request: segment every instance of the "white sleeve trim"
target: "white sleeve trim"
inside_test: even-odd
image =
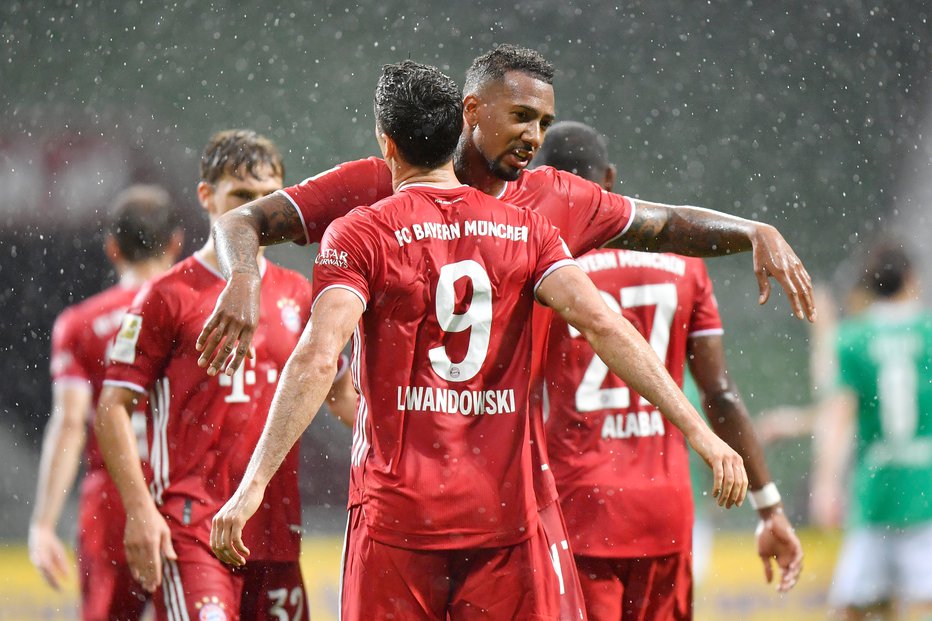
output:
[[[114,380],[106,379],[104,381],[104,385],[126,388],[142,394],[144,395],[147,394],[147,390],[139,385],[132,382],[118,380]]]
[[[311,243],[308,229],[301,210],[295,201],[283,188],[274,192],[277,194],[281,194],[287,198],[289,202],[295,209],[301,222],[305,235],[305,246]]]
[[[620,237],[626,233],[632,225],[636,214],[637,208],[635,200],[627,196],[620,195],[628,201],[631,206],[631,210],[628,221],[620,231],[609,240],[606,243],[606,244]]]
[[[363,294],[356,289],[348,285],[340,284],[335,284],[326,287],[318,293],[313,302],[311,308],[312,314],[315,306],[322,295],[329,290],[334,289],[344,289],[349,291],[356,295],[359,298],[363,305],[364,309],[368,306],[367,300]]]
[[[699,330],[689,333],[688,336],[690,338],[694,337],[715,336],[719,336],[724,334],[724,330],[721,328],[712,328],[710,329]]]
[[[76,387],[80,386],[87,387],[89,390],[92,389],[92,384],[90,380],[84,377],[72,375],[65,375],[53,379],[51,383],[55,386],[69,386]]]
[[[544,279],[558,269],[565,267],[572,266],[578,267],[578,263],[572,259],[564,259],[556,262],[548,268],[534,286],[533,291],[536,299],[537,295],[537,291]]]

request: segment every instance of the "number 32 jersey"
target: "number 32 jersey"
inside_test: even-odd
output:
[[[550,410],[546,431],[549,455],[574,553],[586,556],[621,558],[664,555],[690,550],[693,512],[686,441],[679,430],[664,420],[658,410],[613,375],[580,335],[557,317],[551,328],[546,373]],[[670,254],[645,253],[623,250],[602,250],[583,255],[578,260],[611,309],[623,314],[651,345],[675,381],[682,386],[688,337],[722,334],[722,326],[708,273],[702,260]]]
[[[209,376],[197,363],[196,338],[225,283],[224,277],[193,255],[144,286],[132,304],[113,346],[105,383],[149,394],[152,480],[149,489],[173,528],[173,536],[189,537],[209,546],[210,520],[237,487],[263,428],[279,376],[309,317],[310,285],[300,274],[263,261],[259,326],[252,342],[254,357],[246,359],[234,376]],[[298,559],[301,521],[297,482],[298,448],[293,449],[272,481],[254,524],[248,525],[243,537],[254,560],[291,561]]]
[[[351,290],[367,308],[354,337],[352,374],[361,394],[352,449],[350,506],[361,505],[371,537],[392,546],[425,549],[455,549],[512,545],[528,538],[535,530],[537,513],[532,476],[527,405],[532,333],[529,320],[536,287],[547,274],[573,262],[557,230],[541,215],[512,207],[465,185],[451,190],[414,183],[370,207],[361,207],[334,222],[324,236],[314,270],[315,299],[333,287]]]

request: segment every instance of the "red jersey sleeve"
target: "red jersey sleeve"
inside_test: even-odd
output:
[[[695,266],[695,271],[698,282],[695,304],[691,313],[688,336],[691,337],[717,335],[723,334],[723,327],[713,289],[713,285],[704,262],[700,259],[693,259]]]
[[[334,288],[343,288],[357,294],[364,306],[368,306],[370,295],[369,282],[373,267],[373,259],[371,249],[379,245],[379,241],[366,234],[367,226],[358,211],[346,217],[336,220],[327,230],[322,240],[313,271],[313,297],[312,310],[322,292]]]
[[[533,212],[528,212],[531,217],[531,225],[534,229],[537,240],[538,257],[533,274],[534,289],[535,294],[543,279],[557,269],[569,265],[576,265],[566,244],[563,240],[558,229],[545,218]]]
[[[122,324],[113,344],[104,384],[121,386],[145,393],[160,376],[172,352],[178,323],[174,318],[169,304],[162,292],[147,284],[138,294],[124,316]]]
[[[566,192],[572,216],[568,222],[569,232],[562,233],[575,257],[602,246],[609,241],[625,233],[632,223],[635,213],[634,203],[627,197],[606,191],[597,184],[565,171],[553,170],[558,179],[557,184]]]
[[[341,164],[280,191],[296,209],[301,219],[305,234],[304,244],[319,242],[330,223],[346,214],[357,206],[370,205],[392,194],[391,176],[388,167],[381,158],[372,157],[365,159]]]
[[[69,309],[63,312],[56,320],[53,328],[51,348],[50,373],[54,382],[70,381],[91,383],[92,372],[86,368],[86,362],[80,352],[80,336],[91,327],[82,324],[78,315]]]

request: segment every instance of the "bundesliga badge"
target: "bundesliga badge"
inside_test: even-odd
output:
[[[278,301],[277,305],[281,312],[281,317],[283,325],[290,331],[298,334],[301,330],[301,322],[298,304],[293,299],[287,298],[283,298]]]

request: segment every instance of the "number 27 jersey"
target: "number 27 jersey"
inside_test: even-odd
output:
[[[532,479],[527,403],[532,334],[529,320],[537,284],[552,271],[572,262],[557,230],[542,216],[510,206],[471,188],[440,189],[428,185],[408,185],[395,195],[369,207],[360,207],[332,224],[323,238],[314,271],[315,298],[334,286],[351,290],[367,308],[354,336],[353,375],[361,394],[352,452],[350,505],[362,505],[371,537],[389,545],[425,549],[453,549],[509,545],[522,541],[532,534],[537,512]]]

